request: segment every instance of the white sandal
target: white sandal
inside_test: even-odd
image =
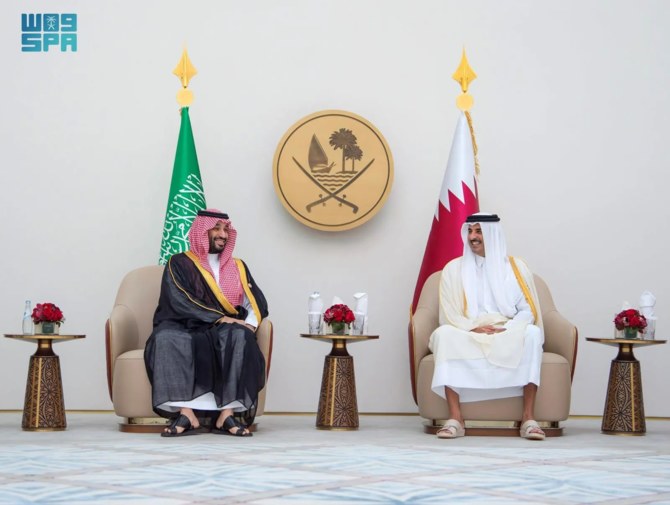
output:
[[[544,440],[546,436],[544,432],[540,427],[538,423],[534,420],[528,420],[521,425],[520,430],[520,436],[527,439],[532,440]]]
[[[437,437],[443,439],[452,439],[462,437],[465,435],[465,430],[462,424],[458,421],[454,419],[450,419],[445,422],[442,428],[437,431]]]

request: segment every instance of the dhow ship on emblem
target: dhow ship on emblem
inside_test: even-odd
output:
[[[343,192],[363,175],[368,168],[374,163],[374,159],[370,160],[362,169],[356,172],[355,165],[356,160],[362,160],[364,151],[358,146],[356,137],[351,129],[341,128],[330,135],[329,143],[334,149],[342,149],[342,162],[340,170],[334,170],[336,162],[330,162],[315,133],[313,134],[309,148],[308,157],[309,171],[302,166],[295,157],[291,157],[297,166],[323,193],[319,193],[317,199],[307,204],[305,208],[309,213],[315,205],[325,205],[331,198],[339,202],[339,206],[346,205],[355,214],[359,209],[358,205],[347,200],[347,195]],[[346,170],[345,164],[347,159],[351,160],[351,170]]]

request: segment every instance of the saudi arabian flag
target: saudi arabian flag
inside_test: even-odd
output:
[[[172,255],[189,250],[188,233],[198,211],[206,208],[206,204],[189,116],[188,107],[182,107],[181,112],[181,123],[165,219],[160,252],[159,264],[164,265]]]

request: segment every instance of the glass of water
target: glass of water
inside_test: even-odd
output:
[[[364,331],[365,314],[358,312],[354,312],[355,318],[353,323],[353,327],[352,334],[355,335],[362,335]]]
[[[313,335],[317,335],[321,333],[321,317],[322,317],[321,313],[308,313],[308,324],[309,334]]]

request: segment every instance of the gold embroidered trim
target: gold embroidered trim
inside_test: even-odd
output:
[[[259,308],[255,299],[251,291],[248,279],[246,275],[246,270],[243,263],[240,259],[234,258],[240,273],[240,278],[244,292],[245,292],[247,297],[251,304],[259,325],[262,319]]]
[[[186,251],[186,256],[193,261],[193,262],[203,276],[210,289],[220,303],[229,314],[237,314],[238,312],[234,306],[226,299],[212,274],[201,265],[197,256],[191,251]]]
[[[177,282],[173,272],[171,262],[172,258],[169,259],[167,266],[168,270],[173,281],[177,289],[181,291],[193,304],[203,309],[217,313],[217,314],[221,314],[221,312],[210,307],[204,305],[200,303],[195,299]]]
[[[518,283],[522,290],[525,298],[531,308],[534,317],[534,321],[537,322],[538,318],[537,310],[529,289],[519,270],[513,257],[509,256],[510,263],[512,267],[513,271]]]

